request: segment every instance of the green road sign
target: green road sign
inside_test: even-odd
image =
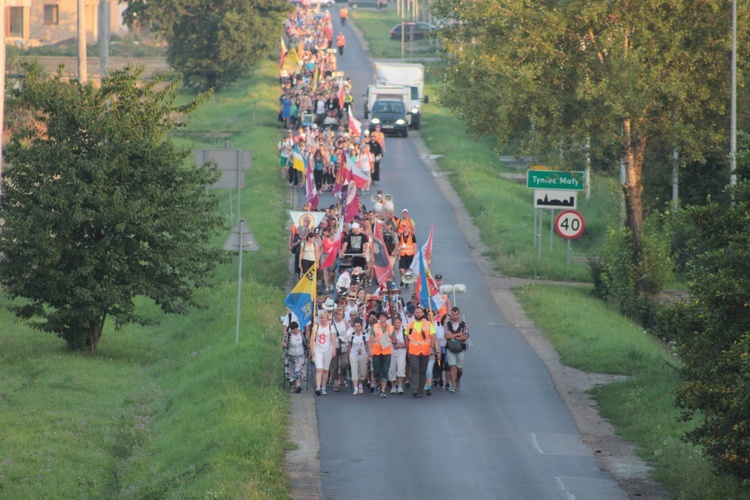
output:
[[[527,188],[534,189],[559,190],[567,190],[580,191],[584,190],[584,183],[585,173],[582,171],[560,171],[538,170],[527,170]]]

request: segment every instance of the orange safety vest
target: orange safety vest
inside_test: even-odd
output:
[[[343,34],[344,33],[339,33],[339,35],[337,37],[337,47],[341,47],[345,46],[345,38]]]
[[[347,18],[348,14],[348,10],[344,7],[342,7],[339,12],[341,18]]]
[[[392,354],[392,350],[390,336],[393,332],[393,328],[392,325],[387,325],[386,332],[383,332],[381,325],[378,323],[373,326],[373,334],[372,355],[388,355]],[[388,346],[384,348],[381,344],[381,339],[383,335],[388,335]]]
[[[403,234],[399,237],[400,244],[399,256],[415,255],[417,247],[415,237],[413,234],[410,234],[405,238]],[[406,240],[411,240],[410,242]]]
[[[431,351],[431,346],[434,341],[433,337],[436,333],[435,329],[431,322],[424,318],[421,320],[415,320],[410,323],[407,330],[408,338],[409,342],[408,347],[408,355],[420,355],[429,356]]]

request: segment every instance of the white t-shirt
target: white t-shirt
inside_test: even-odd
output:
[[[348,326],[347,322],[343,319],[339,322],[331,323],[337,335],[339,342],[339,346],[342,347],[342,350],[346,350],[346,345],[348,342],[349,338],[347,334]]]
[[[367,354],[366,346],[368,338],[364,330],[358,335],[353,332],[356,331],[352,328],[349,332],[352,346],[352,349],[350,353],[350,358],[359,359],[366,358]]]
[[[434,325],[435,327],[437,340],[440,347],[444,347],[446,343],[446,340],[444,334],[445,333],[444,328],[442,325],[436,322]]]
[[[296,334],[292,333],[289,340],[288,351],[290,355],[294,356],[298,356],[304,353],[303,339],[303,335],[299,331]]]
[[[336,339],[335,331],[330,323],[324,327],[320,325],[317,326],[317,333],[315,339],[315,349],[319,352],[328,352],[333,350],[333,346]]]

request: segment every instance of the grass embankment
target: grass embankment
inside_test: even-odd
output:
[[[226,90],[192,117],[190,126],[179,134],[182,143],[194,138],[196,148],[221,149],[227,139],[238,149],[253,149],[255,165],[246,175],[242,212],[262,249],[244,256],[240,342],[235,345],[235,316],[237,296],[237,260],[220,268],[214,289],[200,291],[200,300],[206,307],[183,317],[162,315],[151,302],[139,300],[139,310],[162,322],[158,327],[129,326],[117,331],[108,323],[96,356],[70,353],[56,337],[31,330],[15,321],[7,311],[0,309],[0,498],[159,498],[168,497],[278,498],[289,496],[289,483],[284,471],[284,453],[289,447],[285,427],[289,401],[281,384],[278,313],[284,295],[286,243],[282,229],[288,217],[284,204],[286,193],[278,179],[276,104],[278,96],[273,62],[260,66],[255,77]],[[219,192],[227,215],[227,232],[215,238],[220,245],[230,233],[227,192]]]
[[[402,58],[402,45],[401,40],[390,40],[390,33],[391,29],[402,22],[401,18],[395,9],[383,10],[368,9],[364,10],[360,9],[352,12],[351,17],[357,21],[356,26],[362,30],[366,26],[368,41],[376,39],[377,43],[371,43],[369,48],[371,56],[376,59],[393,58]],[[437,57],[437,40],[427,37],[421,40],[404,41],[403,52],[404,58],[408,59],[424,57]]]
[[[599,387],[592,391],[601,415],[612,422],[621,436],[639,446],[641,457],[653,467],[653,476],[676,498],[750,498],[750,488],[741,486],[734,478],[716,476],[698,449],[682,442],[681,437],[691,425],[678,421],[679,412],[674,406],[673,390],[680,383],[676,367],[678,363],[668,348],[593,297],[587,288],[556,286],[530,286],[516,291],[527,314],[552,342],[565,364],[585,371],[621,374],[633,377],[626,382]],[[423,126],[420,133],[431,153],[442,155],[437,161],[441,169],[451,172],[451,182],[481,232],[483,241],[489,248],[488,256],[503,275],[566,281],[590,281],[585,258],[599,255],[607,226],[617,212],[616,179],[594,176],[590,200],[578,199],[578,211],[585,217],[586,225],[583,236],[572,242],[572,252],[576,258],[566,267],[566,245],[555,236],[551,253],[549,249],[549,214],[543,223],[541,260],[533,246],[533,217],[531,193],[525,186],[499,177],[510,170],[498,160],[497,153],[510,154],[488,138],[474,139],[467,134],[464,124],[439,105],[441,63],[425,62],[428,74],[430,103],[424,106]],[[386,34],[369,22],[357,24],[375,54],[376,48],[390,43]]]

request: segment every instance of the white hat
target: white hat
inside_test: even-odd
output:
[[[409,210],[405,208],[402,210],[402,213],[409,213]]]
[[[323,309],[327,311],[332,311],[334,308],[334,304],[333,300],[329,297],[325,301],[322,306]]]
[[[354,222],[351,224],[351,228],[353,229],[357,229],[360,228],[360,224],[358,222]]]

